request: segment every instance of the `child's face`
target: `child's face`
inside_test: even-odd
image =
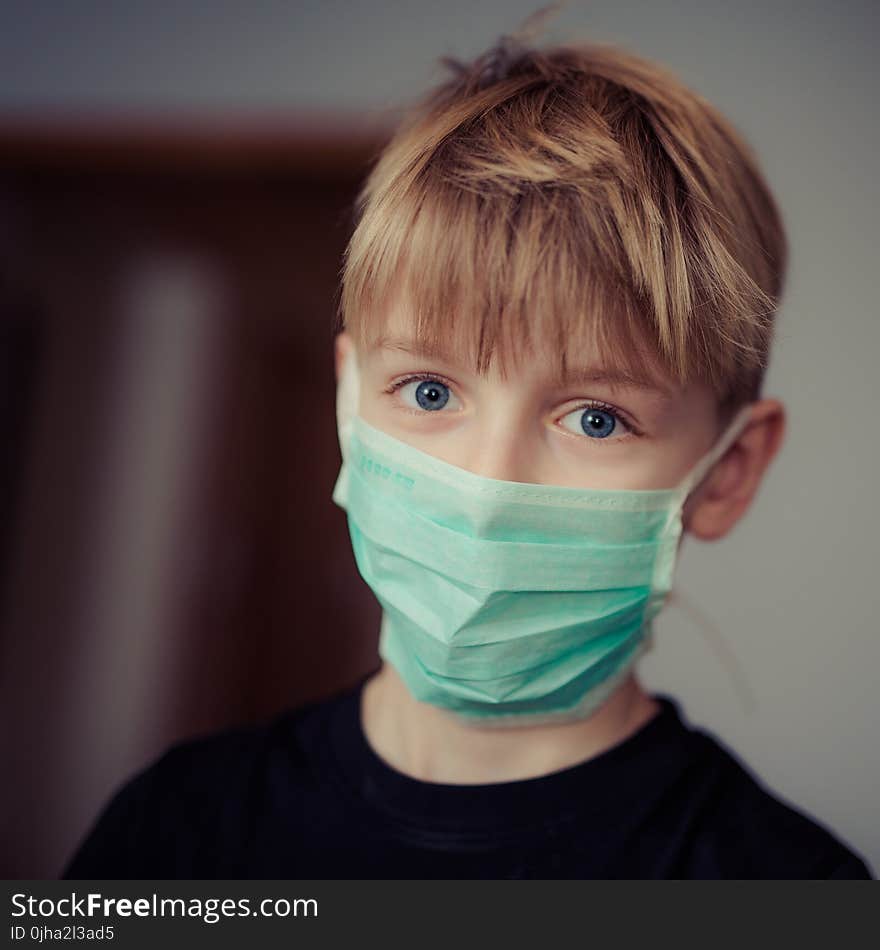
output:
[[[548,360],[537,354],[502,377],[494,365],[485,376],[447,355],[425,356],[414,347],[412,330],[398,311],[388,320],[384,344],[356,353],[361,374],[359,413],[370,425],[433,456],[482,476],[509,481],[598,489],[662,489],[674,487],[720,435],[714,394],[699,384],[683,389],[666,380],[661,390],[599,378],[558,380]],[[601,354],[593,354],[576,370],[598,377],[603,371]]]

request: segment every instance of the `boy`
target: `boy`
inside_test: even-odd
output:
[[[748,149],[719,113],[656,66],[618,51],[584,46],[536,51],[507,38],[430,93],[411,113],[374,167],[359,202],[359,221],[346,254],[340,307],[344,328],[337,338],[338,420],[344,462],[333,498],[347,511],[358,568],[383,605],[380,669],[346,692],[254,727],[177,745],[116,795],[66,871],[66,877],[464,878],[870,878],[864,863],[818,823],[778,800],[708,733],[687,726],[674,699],[644,691],[634,665],[651,642],[651,622],[667,596],[683,531],[705,540],[721,538],[742,518],[783,438],[784,408],[759,394],[786,264],[785,236],[776,206]]]

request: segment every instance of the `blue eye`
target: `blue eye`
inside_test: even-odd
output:
[[[618,415],[609,409],[594,407],[587,407],[570,412],[560,420],[564,428],[576,434],[585,435],[593,439],[606,439],[613,434],[621,435],[630,430]]]
[[[392,393],[399,391],[399,397],[404,404],[414,411],[437,411],[445,408],[454,409],[461,408],[459,401],[452,391],[449,385],[434,377],[422,376],[404,380],[396,384],[391,389]]]
[[[433,381],[424,381],[416,388],[415,395],[417,402],[423,409],[430,410],[434,410],[443,408],[449,400],[450,393],[448,388],[443,383]]]
[[[599,438],[606,438],[614,431],[616,423],[616,418],[610,413],[606,411],[597,409],[589,409],[583,412],[580,420],[580,424],[583,430],[587,435]]]

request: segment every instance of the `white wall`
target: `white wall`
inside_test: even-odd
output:
[[[753,509],[730,537],[712,546],[686,543],[678,576],[681,588],[715,628],[706,638],[690,616],[670,606],[658,626],[657,649],[643,664],[649,685],[679,695],[690,718],[713,729],[774,788],[830,826],[880,870],[880,756],[877,739],[880,710],[875,688],[880,668],[878,462],[876,363],[880,347],[875,285],[878,139],[876,58],[877,6],[867,2],[794,3],[708,0],[600,0],[571,4],[550,30],[550,37],[570,37],[572,30],[663,60],[728,114],[753,143],[782,205],[792,240],[792,267],[766,392],[784,400],[790,411],[788,438]],[[522,0],[418,2],[198,2],[194,0],[61,4],[19,0],[0,4],[0,115],[175,112],[229,115],[315,110],[371,113],[402,102],[436,75],[432,60],[442,54],[473,55],[538,6]]]

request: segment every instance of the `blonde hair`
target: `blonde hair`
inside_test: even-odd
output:
[[[786,241],[779,211],[751,152],[732,126],[709,104],[657,65],[614,47],[580,44],[532,50],[506,37],[471,63],[443,60],[455,72],[415,104],[381,154],[356,201],[356,226],[345,253],[338,305],[340,323],[366,346],[381,340],[391,300],[404,299],[417,341],[426,349],[466,354],[481,373],[495,357],[502,367],[539,347],[547,347],[563,377],[573,364],[590,365],[589,353],[601,353],[601,365],[635,379],[655,378],[658,367],[681,386],[698,379],[712,387],[722,407],[733,408],[760,395],[786,263]]]

